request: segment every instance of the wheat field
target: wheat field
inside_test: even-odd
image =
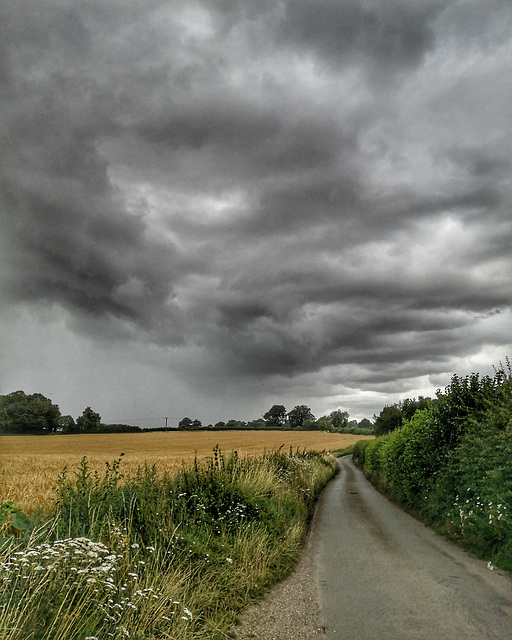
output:
[[[214,447],[219,446],[224,455],[236,450],[241,457],[257,455],[283,447],[303,450],[332,451],[348,447],[366,436],[308,431],[216,431],[194,432],[169,431],[128,434],[92,434],[29,436],[0,436],[0,501],[10,500],[29,514],[51,503],[57,478],[65,465],[70,473],[77,468],[82,458],[86,456],[91,469],[101,472],[105,469],[105,463],[114,461],[123,454],[120,469],[122,474],[131,475],[143,464],[156,464],[159,471],[174,474],[185,464],[212,456]]]

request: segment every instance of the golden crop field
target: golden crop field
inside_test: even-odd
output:
[[[123,455],[119,471],[126,475],[132,475],[138,467],[147,463],[151,465],[156,463],[159,471],[168,471],[172,474],[179,470],[182,465],[191,463],[196,455],[199,461],[212,456],[214,447],[218,445],[224,455],[236,450],[241,457],[257,455],[283,447],[304,450],[330,451],[344,448],[367,436],[308,431],[219,431],[191,432],[170,431],[127,434],[88,434],[33,436],[0,436],[0,501],[11,500],[19,507],[29,513],[38,509],[52,498],[57,477],[66,465],[70,472],[77,468],[82,458],[86,456],[91,469],[103,472],[106,462],[111,462]]]

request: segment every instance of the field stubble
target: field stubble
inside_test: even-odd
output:
[[[78,468],[81,459],[86,456],[90,470],[103,473],[106,463],[117,459],[123,454],[120,471],[127,476],[133,475],[140,466],[156,464],[160,474],[167,471],[171,476],[196,458],[200,461],[212,456],[213,449],[218,445],[223,453],[228,454],[236,450],[240,456],[257,456],[283,447],[284,451],[290,448],[309,451],[332,451],[346,448],[366,437],[349,434],[333,434],[324,432],[246,431],[176,432],[178,431],[126,434],[89,434],[34,436],[5,436],[0,438],[0,500],[12,500],[16,506],[28,513],[36,511],[51,500],[59,473],[66,467],[71,471]]]

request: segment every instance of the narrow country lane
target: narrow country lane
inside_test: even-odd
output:
[[[477,560],[435,534],[382,497],[369,483],[349,457],[340,459],[340,472],[327,488],[320,505],[318,532],[317,572],[323,621],[327,639],[366,640],[465,640],[512,639],[512,580],[510,575],[496,569],[492,572],[485,561]]]

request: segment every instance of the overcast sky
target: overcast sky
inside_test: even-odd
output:
[[[512,217],[511,213],[512,7],[510,0],[3,0],[0,6],[1,163],[0,316],[0,392],[43,393],[76,418],[88,404],[108,422],[127,421],[149,427],[186,416],[208,421],[258,418],[274,404],[308,404],[317,417],[340,407],[357,420],[380,412],[384,405],[444,388],[453,373],[489,372],[512,352]]]

